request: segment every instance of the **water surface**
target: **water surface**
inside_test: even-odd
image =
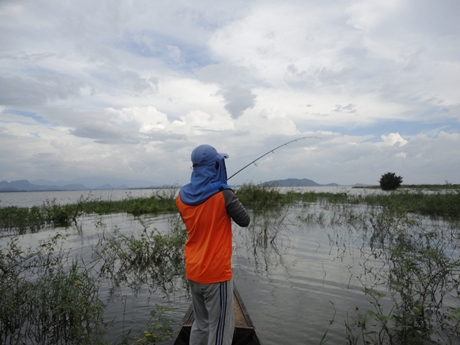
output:
[[[253,216],[250,229],[242,228],[235,225],[233,238],[234,248],[233,263],[234,281],[242,297],[263,344],[268,345],[299,344],[318,344],[327,331],[328,344],[337,345],[345,343],[346,336],[345,323],[355,317],[357,313],[372,309],[370,298],[363,293],[364,285],[373,283],[373,275],[366,275],[367,271],[386,269],[384,264],[370,247],[368,232],[342,218],[344,207],[318,203],[316,204],[291,206],[271,213],[270,217]],[[123,333],[130,329],[133,336],[141,336],[155,303],[170,308],[169,316],[177,327],[190,303],[187,292],[178,284],[172,293],[165,294],[160,288],[153,291],[147,286],[136,292],[125,286],[113,293],[109,281],[101,287],[100,297],[107,306],[105,317],[111,324],[108,329],[111,343],[120,342]],[[51,237],[58,231],[66,237],[64,245],[72,256],[88,263],[93,260],[94,249],[104,232],[110,233],[115,230],[121,233],[138,236],[147,229],[166,233],[178,218],[177,214],[135,217],[123,213],[103,216],[90,215],[78,219],[78,227],[51,229],[34,234],[27,234],[20,237],[20,244],[25,247],[38,245],[41,241]],[[0,195],[3,204],[33,205],[41,198],[55,197],[64,203],[80,197],[81,193],[60,192],[44,194],[37,192],[20,199],[21,193],[4,193]],[[424,226],[438,231],[449,231],[449,226],[441,221],[431,221],[427,219]],[[122,198],[132,191],[112,191],[107,194],[97,194],[95,198]],[[370,212],[365,206],[346,206],[346,211],[358,215]],[[388,294],[380,300],[383,309],[389,311],[393,305]],[[266,228],[270,237],[266,243],[258,236]],[[136,195],[149,195],[153,190],[139,190]],[[454,308],[458,300],[445,301]],[[0,238],[0,246],[4,245],[9,238]],[[61,197],[59,193],[65,193],[67,197]],[[454,245],[453,251],[459,253]]]

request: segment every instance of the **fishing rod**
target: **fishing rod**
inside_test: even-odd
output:
[[[307,136],[299,138],[287,142],[275,148],[270,150],[264,154],[260,156],[236,172],[228,178],[226,179],[229,180],[236,175],[248,167],[267,155],[274,152],[275,151],[280,148],[294,142],[305,139],[310,138],[315,138],[320,139],[322,138],[311,136]]]

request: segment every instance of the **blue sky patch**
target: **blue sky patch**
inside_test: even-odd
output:
[[[435,120],[419,122],[419,121],[412,122],[399,120],[390,120],[388,121],[375,123],[374,125],[362,127],[342,127],[328,128],[331,130],[339,133],[343,135],[359,136],[363,136],[371,134],[376,138],[370,141],[380,141],[380,137],[383,135],[387,135],[391,133],[399,133],[403,138],[407,138],[422,133],[431,137],[436,135],[442,131],[448,133],[458,133],[460,130],[460,124],[454,120],[435,121]]]
[[[116,42],[115,46],[128,51],[133,54],[148,57],[157,58],[167,65],[186,70],[209,65],[216,62],[210,58],[207,51],[207,47],[186,42],[177,38],[156,33],[151,33],[145,32],[141,35],[146,37],[153,44],[147,44],[135,39],[134,35],[128,33],[124,40]]]
[[[36,113],[32,112],[18,110],[10,109],[6,109],[2,112],[17,115],[28,118],[32,119],[38,123],[47,125],[52,126],[56,126],[59,124],[57,123],[53,123],[48,121],[41,116]]]

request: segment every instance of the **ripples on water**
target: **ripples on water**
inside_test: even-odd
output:
[[[318,204],[306,207],[291,207],[280,216],[275,216],[265,224],[278,234],[273,243],[255,245],[252,230],[234,226],[234,254],[233,258],[234,280],[264,345],[299,344],[318,344],[326,331],[330,339],[327,344],[344,344],[346,334],[344,324],[348,317],[360,311],[371,309],[369,299],[363,294],[363,285],[359,279],[363,274],[363,261],[369,267],[381,269],[381,261],[362,256],[368,249],[359,230],[347,225],[330,226],[327,222],[308,222],[305,214],[322,215],[326,220],[334,219],[337,211]],[[140,336],[156,303],[172,308],[171,316],[175,325],[179,324],[190,302],[185,291],[180,289],[167,297],[159,291],[150,294],[146,288],[136,295],[128,288],[122,288],[115,295],[111,294],[110,286],[106,285],[101,289],[100,298],[107,304],[106,321],[113,321],[109,329],[111,342],[120,341],[121,335],[131,327],[133,336]],[[145,226],[160,231],[168,231],[170,219],[177,215],[164,215],[157,217],[142,217],[144,225],[132,216],[123,214],[102,216],[88,216],[79,220],[80,228],[47,230],[36,234],[28,234],[21,237],[21,245],[34,246],[59,231],[66,235],[65,247],[87,263],[92,260],[93,249],[101,235],[101,223],[108,232],[114,229],[126,234],[140,234]],[[116,194],[105,195],[112,198],[126,197],[126,190]],[[384,298],[380,301],[385,308],[391,308],[390,299]],[[362,206],[353,206],[356,213],[366,212],[366,208]],[[143,190],[141,195],[149,195],[153,191]],[[82,194],[78,192],[73,195],[77,200]],[[24,204],[30,203],[32,199],[27,198]],[[52,193],[45,198],[56,196]],[[1,239],[1,245],[7,239]],[[5,202],[3,193],[0,197]],[[45,196],[37,194],[37,198]]]
[[[164,191],[163,189],[131,189],[129,190],[106,190],[84,191],[47,191],[25,192],[4,192],[0,193],[0,207],[14,206],[23,207],[29,207],[42,205],[44,201],[48,200],[50,201],[55,200],[57,204],[69,204],[78,202],[81,198],[84,200],[122,200],[128,198],[148,197],[156,193]],[[308,191],[338,193],[346,193],[359,194],[381,192],[377,189],[370,189],[354,188],[347,186],[340,186],[338,187],[284,187],[278,188],[282,191],[288,191],[293,190],[297,192],[304,192]]]
[[[301,210],[293,209],[285,219],[286,228],[282,229],[276,247],[259,248],[255,255],[246,247],[250,240],[244,229],[237,229],[234,267],[235,281],[254,321],[264,344],[318,344],[326,330],[332,344],[343,344],[345,339],[344,324],[348,311],[356,308],[369,306],[362,300],[362,288],[353,276],[356,259],[353,255],[356,249],[352,248],[342,248],[335,243],[331,243],[331,234],[328,228],[318,225],[301,225],[296,218]]]
[[[107,190],[85,191],[47,191],[25,192],[4,192],[0,193],[0,207],[12,206],[25,207],[29,207],[42,205],[46,200],[51,201],[55,200],[56,204],[70,204],[78,202],[80,199],[87,200],[111,200],[115,201],[122,200],[129,198],[149,197],[154,193],[164,190],[158,189],[135,189],[131,190]]]

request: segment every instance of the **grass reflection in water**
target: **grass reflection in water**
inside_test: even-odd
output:
[[[314,343],[342,343],[344,337],[348,344],[421,344],[434,340],[445,345],[459,342],[460,312],[458,304],[459,277],[458,218],[460,199],[458,191],[429,193],[406,191],[372,195],[351,195],[347,193],[279,192],[276,188],[245,185],[236,192],[251,212],[253,219],[244,244],[248,255],[254,259],[256,274],[267,275],[274,266],[282,267],[290,280],[289,250],[295,245],[297,230],[313,225],[321,227],[329,238],[330,254],[340,259],[355,249],[358,264],[349,268],[350,280],[355,279],[361,284],[362,294],[370,303],[367,309],[349,309],[345,319],[339,320],[335,314]],[[177,290],[186,290],[183,274],[183,245],[186,235],[179,218],[172,216],[168,231],[157,231],[154,224],[144,224],[141,215],[159,212],[174,212],[174,193],[157,197],[125,200],[115,203],[80,200],[76,205],[56,205],[50,202],[37,209],[11,208],[1,209],[2,231],[6,231],[1,249],[0,264],[2,304],[0,312],[1,342],[7,344],[36,343],[76,344],[81,343],[110,344],[104,332],[106,323],[103,319],[105,304],[99,299],[98,290],[102,284],[109,284],[114,291],[127,286],[135,294],[143,288],[166,297]],[[82,231],[83,220],[90,214],[107,214],[113,212],[127,212],[140,222],[142,231],[127,234],[116,227],[108,230],[103,221],[95,223],[98,240],[93,249],[93,260],[88,264],[69,256],[58,244],[66,239],[58,235],[47,241],[43,241],[37,249],[23,249],[17,246],[17,234],[51,228],[58,224]],[[159,343],[170,334],[170,315],[167,309],[157,306],[152,310],[151,319],[146,321],[145,332],[132,335],[129,330],[114,343]],[[329,327],[345,324],[342,338],[335,339],[337,332],[328,332]],[[438,221],[432,217],[444,217]],[[68,221],[59,224],[59,219]]]

